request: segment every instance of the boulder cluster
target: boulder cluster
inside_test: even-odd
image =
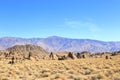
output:
[[[38,46],[30,45],[16,45],[18,46],[14,46],[5,50],[0,50],[0,60],[7,60],[9,64],[13,64],[18,62],[21,63],[26,60],[38,61],[41,60],[72,60],[79,59],[94,58],[101,58],[108,59],[112,59],[112,56],[120,55],[120,51],[110,53],[110,52],[97,53],[93,53],[87,52],[88,51],[73,53],[75,52],[46,52],[45,50]]]

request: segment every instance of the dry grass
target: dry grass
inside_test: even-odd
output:
[[[9,64],[8,65],[8,61],[0,61],[0,80],[120,80],[120,56],[114,56],[112,59],[108,60],[106,60],[102,58],[90,58],[86,59],[72,60],[56,61],[58,60],[49,60],[31,61],[25,61],[21,63]]]

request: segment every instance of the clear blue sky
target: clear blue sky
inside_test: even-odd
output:
[[[75,38],[94,39],[106,41],[120,41],[120,0],[0,0],[0,37],[8,36],[17,37],[29,38],[38,37],[58,36],[66,37],[71,38]]]

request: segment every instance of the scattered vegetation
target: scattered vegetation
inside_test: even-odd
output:
[[[47,59],[37,58],[36,59],[36,55],[33,52],[35,47],[33,46],[32,46],[28,48],[26,47],[20,49],[24,52],[25,52],[27,48],[29,50],[28,55],[20,56],[24,54],[20,54],[18,55],[19,52],[13,52],[19,48],[12,49],[12,51],[8,52],[10,53],[2,51],[6,55],[4,56],[1,52],[0,57],[0,80],[120,80],[120,55],[116,55],[112,56],[111,57],[109,53],[107,53],[92,55],[92,58],[89,52],[83,52],[81,56],[78,52],[75,56],[72,52],[68,52],[68,54],[60,55],[61,54],[54,55],[54,54],[52,51],[48,56]],[[46,52],[40,48],[39,47],[39,51],[41,50],[44,52]],[[46,53],[44,53],[44,57],[45,56],[48,54]],[[56,57],[60,58],[61,60],[56,59]],[[95,57],[93,56],[99,56],[101,57]],[[40,56],[41,58],[41,55],[37,55]],[[109,58],[112,57],[112,59]],[[84,58],[83,56],[84,54]],[[102,57],[100,56],[102,55]],[[37,60],[34,60],[35,59]]]
[[[120,65],[116,62],[119,62],[120,60],[119,56],[114,56],[112,60],[107,60],[103,58],[91,58],[85,59],[67,60],[61,60],[63,61],[55,60],[43,60],[35,61],[27,60],[21,63],[10,64],[6,63],[9,61],[7,60],[0,60],[0,80],[59,80],[57,79],[62,80],[120,80],[120,76],[119,78],[120,72]]]

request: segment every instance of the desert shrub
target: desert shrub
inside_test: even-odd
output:
[[[108,77],[112,75],[111,71],[106,71],[105,74],[106,77]]]
[[[91,74],[91,71],[88,69],[83,72],[84,75],[87,75]]]
[[[47,74],[45,74],[41,77],[48,77],[50,75]]]
[[[56,74],[54,79],[56,79],[60,78],[60,74],[56,73],[58,74]]]
[[[91,79],[89,80],[96,80],[98,79],[94,76],[91,76]]]
[[[120,74],[119,73],[115,73],[117,74],[114,74],[114,80],[120,80]]]
[[[74,78],[74,80],[81,80],[81,78],[77,77],[79,78]]]
[[[4,78],[1,80],[8,80],[10,79]]]
[[[71,71],[67,71],[69,72],[67,73],[74,74],[74,71],[70,70]]]
[[[115,77],[114,80],[120,80],[120,77]]]
[[[22,80],[25,80],[27,78],[23,76],[18,77]]]
[[[48,72],[44,73],[43,72],[42,77],[49,77],[50,73]]]
[[[75,76],[72,75],[68,76],[68,79],[73,79],[74,77]]]
[[[32,76],[32,73],[28,73],[29,76]]]
[[[58,73],[53,77],[55,78],[50,80],[66,80],[66,76],[59,73]]]
[[[43,69],[42,68],[41,73],[49,72],[49,69]]]
[[[106,69],[110,69],[110,67],[108,66],[103,67]]]
[[[85,69],[85,70],[89,68],[84,66],[83,69]]]
[[[120,69],[115,69],[114,72],[116,73],[120,73]]]
[[[101,69],[101,67],[100,66],[96,66],[97,69]]]
[[[96,79],[102,79],[104,77],[100,74],[99,73],[96,77],[98,78]]]
[[[120,80],[120,76],[114,76],[114,80]]]
[[[92,76],[91,75],[91,80],[99,80],[103,78],[103,76],[99,74],[96,75]]]

